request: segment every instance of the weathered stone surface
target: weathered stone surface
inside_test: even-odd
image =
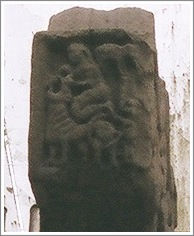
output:
[[[62,232],[124,232],[173,231],[176,226],[176,192],[169,154],[169,113],[168,96],[163,82],[158,78],[156,53],[142,37],[130,32],[123,29],[95,29],[91,29],[67,32],[65,28],[60,28],[63,24],[57,24],[55,20],[59,18],[61,22],[71,16],[68,10],[67,18],[61,15],[52,18],[49,28],[51,32],[40,32],[35,35],[33,47],[31,89],[31,109],[29,143],[29,174],[33,190],[40,209],[41,219],[41,231]],[[74,21],[75,29],[80,25]],[[106,19],[107,12],[103,12],[104,19]],[[81,9],[75,8],[73,12]],[[88,10],[83,8],[83,12]]]
[[[155,46],[154,29],[154,20],[153,13],[143,10],[139,8],[119,8],[109,11],[97,10],[90,8],[75,7],[70,9],[69,9],[51,17],[48,28],[48,31],[75,31],[93,29],[123,29],[128,32],[129,32],[135,36],[136,35],[147,43],[152,48],[150,49],[156,50]]]

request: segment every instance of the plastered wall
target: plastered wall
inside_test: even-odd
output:
[[[52,15],[56,14],[63,10],[74,6],[91,7],[98,9],[110,10],[119,7],[138,7],[153,12],[155,17],[155,29],[156,45],[158,53],[159,76],[166,82],[166,86],[170,99],[171,139],[171,161],[174,168],[176,182],[178,193],[178,226],[176,231],[190,231],[190,201],[190,168],[191,164],[190,157],[190,147],[189,143],[190,137],[190,54],[191,50],[190,46],[191,24],[190,18],[192,6],[187,3],[175,4],[162,3],[156,4],[151,2],[147,4],[139,2],[133,3],[113,1],[109,2],[104,1],[100,2],[79,2],[73,1],[71,2],[61,2],[57,4],[41,3],[26,4],[21,2],[18,4],[4,4],[2,10],[3,42],[3,86],[4,114],[6,121],[6,127],[9,140],[8,144],[11,151],[20,205],[20,210],[24,231],[29,231],[30,209],[35,203],[28,179],[28,138],[29,116],[30,81],[31,59],[31,50],[33,35],[38,31],[47,30],[49,19]],[[17,212],[15,207],[13,190],[9,172],[8,164],[3,150],[2,156],[4,156],[4,184],[5,206],[7,208],[6,219],[6,230],[15,232],[22,229],[18,224]]]

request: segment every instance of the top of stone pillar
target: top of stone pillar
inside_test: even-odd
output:
[[[73,31],[93,29],[116,29],[118,28],[123,29],[127,32],[139,37],[140,39],[145,41],[151,48],[152,50],[156,51],[155,41],[154,24],[154,17],[153,13],[143,10],[139,8],[118,8],[113,10],[107,11],[101,10],[97,10],[90,8],[75,7],[64,11],[51,17],[48,28],[48,31]]]

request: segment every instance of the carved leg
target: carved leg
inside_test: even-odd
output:
[[[101,167],[99,168],[103,168],[102,162],[101,162],[102,146],[103,145],[98,139],[94,138],[91,142],[93,150],[94,160],[95,163]]]
[[[88,159],[88,153],[89,155],[88,150],[88,145],[87,141],[83,140],[81,140],[77,143],[78,149],[78,150],[80,153],[83,161],[87,161]]]

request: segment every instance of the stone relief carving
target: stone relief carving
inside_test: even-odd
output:
[[[164,132],[160,130],[160,125],[158,97],[158,78],[155,54],[146,43],[121,30],[99,31],[90,30],[77,33],[70,33],[66,35],[57,35],[50,33],[44,33],[36,36],[41,48],[45,47],[42,75],[47,77],[42,83],[42,95],[32,87],[33,92],[44,98],[41,107],[43,125],[38,154],[32,162],[31,173],[31,181],[40,210],[41,218],[41,231],[62,232],[80,231],[89,232],[120,232],[172,231],[176,225],[176,192],[172,178],[169,178],[169,174],[173,176],[167,157],[167,150],[164,150],[165,162],[161,158],[161,151],[160,136],[164,133],[168,134],[168,125],[164,128]],[[170,203],[174,208],[165,209],[164,205]],[[164,222],[168,218],[168,223]]]

